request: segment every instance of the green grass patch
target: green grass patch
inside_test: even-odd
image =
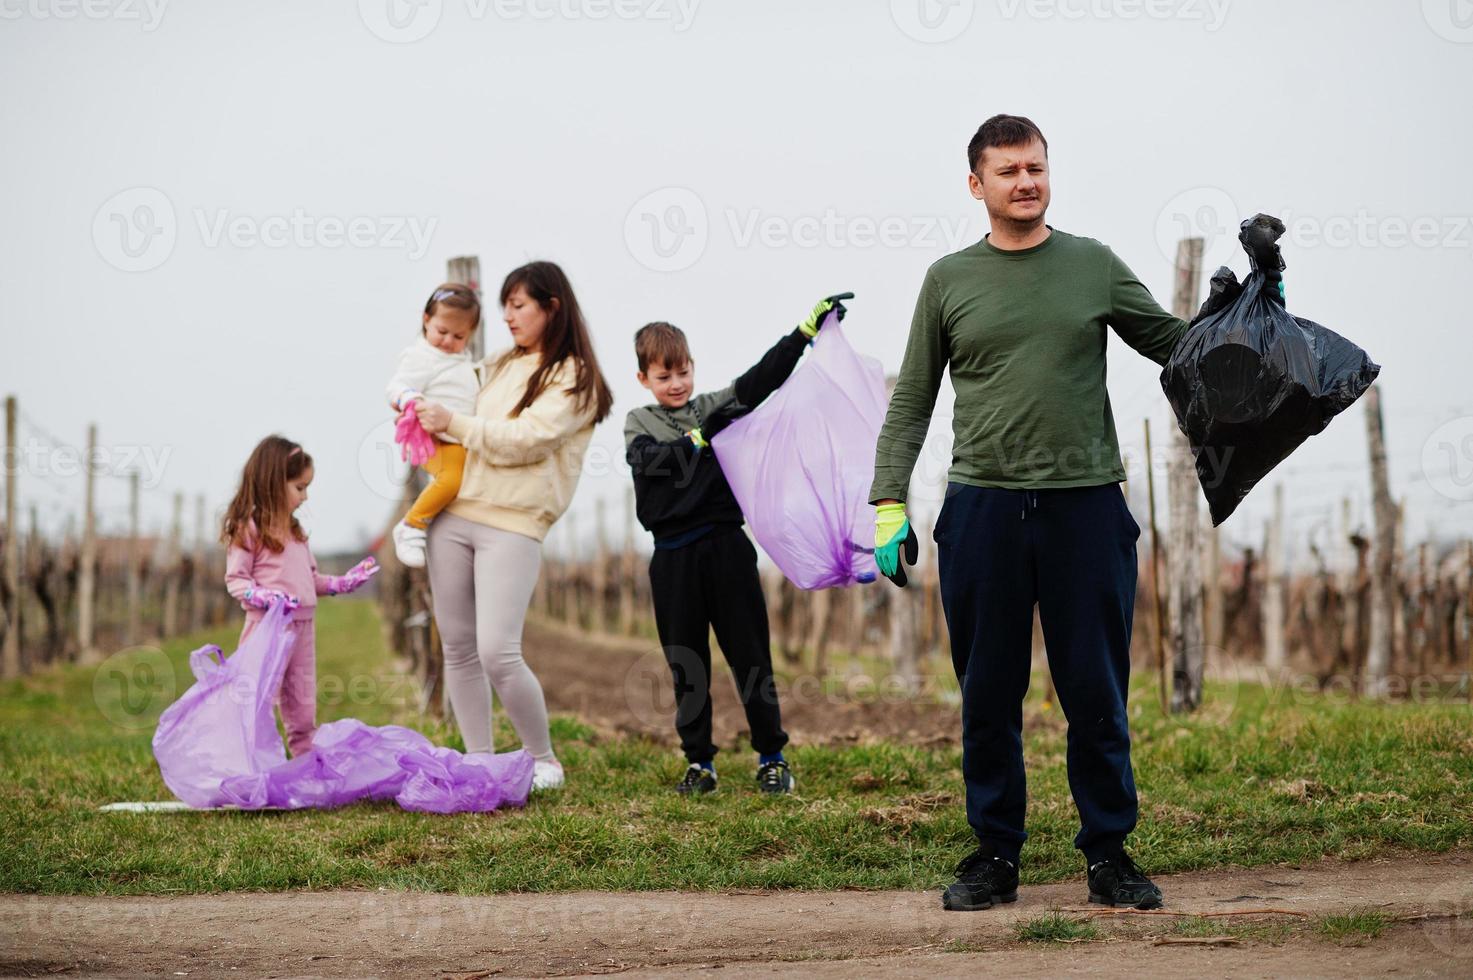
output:
[[[1015,938],[1020,942],[1041,943],[1058,943],[1096,940],[1102,938],[1102,934],[1096,926],[1085,920],[1059,913],[1048,913],[1042,916],[1016,923],[1014,927]]]
[[[1361,945],[1377,938],[1390,928],[1392,921],[1383,911],[1372,909],[1362,909],[1340,914],[1328,914],[1316,920],[1315,931],[1322,938],[1345,945]]]
[[[113,801],[169,799],[149,748],[156,717],[189,683],[189,649],[211,640],[232,650],[236,630],[222,630],[111,658],[99,667],[57,669],[0,686],[0,892],[66,894],[161,894],[309,888],[415,889],[471,894],[588,889],[936,888],[974,844],[964,815],[959,748],[894,744],[791,748],[802,796],[766,799],[752,785],[753,758],[745,746],[722,745],[720,792],[690,801],[669,791],[685,766],[676,751],[645,739],[605,737],[576,717],[554,717],[552,735],[570,775],[567,791],[534,799],[525,810],[443,816],[402,812],[391,803],[358,805],[327,812],[131,814],[98,813],[97,806]],[[1310,861],[1323,855],[1363,857],[1395,848],[1441,851],[1473,842],[1473,730],[1466,705],[1361,704],[1251,686],[1208,685],[1206,708],[1191,717],[1162,717],[1147,678],[1131,702],[1135,772],[1142,808],[1131,849],[1151,875],[1218,866]],[[395,671],[370,601],[325,602],[318,611],[319,720],[347,717],[413,726],[441,744],[461,747],[457,731],[421,719],[416,688]],[[1078,824],[1065,773],[1065,731],[1057,710],[1041,710],[1039,682],[1025,707],[1030,801],[1021,875],[1025,885],[1083,875],[1083,861],[1071,844]],[[501,718],[497,747],[514,748],[516,736]]]
[[[1258,942],[1273,945],[1283,945],[1294,933],[1294,924],[1274,921],[1250,922],[1233,922],[1220,918],[1211,918],[1199,916],[1191,916],[1176,920],[1171,926],[1168,934],[1173,937],[1190,938],[1201,938],[1226,936],[1241,940]]]

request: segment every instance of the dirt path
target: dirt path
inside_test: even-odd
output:
[[[674,704],[670,672],[656,641],[595,638],[542,621],[528,623],[523,641],[526,659],[542,679],[551,711],[570,713],[610,734],[637,735],[674,745]],[[897,690],[875,685],[866,678],[852,678],[839,693],[823,692],[811,676],[779,684],[784,726],[796,745],[842,745],[878,739],[913,745],[960,744],[960,707],[912,700]],[[728,747],[745,740],[745,720],[732,678],[719,653],[713,651],[716,664],[712,685],[715,740],[719,746]]]
[[[1096,942],[1041,947],[1016,941],[1013,926],[1054,909],[1080,908],[1081,881],[1025,888],[1016,904],[978,913],[943,913],[934,893],[885,892],[594,893],[476,897],[418,893],[318,892],[143,898],[0,896],[0,971],[6,975],[323,976],[547,976],[617,972],[664,977],[700,974],[821,977],[994,975],[1037,976],[1082,972],[1180,977],[1184,975],[1331,976],[1383,974],[1473,976],[1473,851],[1430,857],[1407,856],[1350,864],[1329,859],[1310,866],[1225,870],[1160,878],[1171,911],[1214,913],[1270,908],[1316,915],[1374,908],[1399,923],[1361,947],[1343,946],[1314,935],[1312,918],[1281,915],[1220,917],[1225,930],[1251,923],[1289,923],[1292,936],[1244,937],[1224,948],[1154,945],[1176,920],[1168,916],[1103,915],[1095,919],[1110,938]]]

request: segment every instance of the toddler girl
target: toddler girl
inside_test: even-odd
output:
[[[391,405],[405,419],[412,419],[416,403],[438,402],[456,413],[472,415],[480,384],[477,368],[465,346],[480,322],[481,306],[474,290],[462,284],[447,283],[435,288],[423,312],[422,337],[401,352],[386,391]],[[430,480],[401,522],[395,526],[392,536],[398,560],[407,567],[424,568],[428,523],[459,494],[466,456],[464,447],[449,432],[435,435],[434,452],[422,465]]]

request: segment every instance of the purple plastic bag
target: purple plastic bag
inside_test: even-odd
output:
[[[197,682],[163,713],[152,744],[167,786],[183,801],[198,809],[230,805],[248,809],[267,807],[290,809],[333,807],[359,801],[394,799],[404,809],[442,813],[494,810],[504,805],[523,806],[530,792],[534,760],[525,750],[495,755],[467,755],[435,745],[418,732],[399,726],[369,726],[355,719],[344,719],[319,726],[310,751],[287,762],[272,710],[285,664],[290,611],[277,603],[234,655],[219,663],[219,647],[207,646],[190,655]]]
[[[210,645],[191,652],[190,665],[197,681],[161,714],[152,744],[165,784],[181,800],[196,808],[214,807],[233,802],[221,791],[221,783],[229,777],[257,775],[287,762],[273,712],[274,694],[280,685],[289,647],[286,629],[292,613],[283,602],[273,604],[257,628],[231,657],[221,662],[219,646]]]
[[[877,439],[887,409],[883,368],[877,360],[858,354],[848,343],[834,313],[828,314],[809,355],[789,379],[757,409],[730,424],[711,441],[717,457],[758,543],[790,581],[802,589],[818,589],[873,581],[877,573],[872,544],[875,508],[868,503]]]

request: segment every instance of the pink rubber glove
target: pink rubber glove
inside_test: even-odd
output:
[[[401,459],[408,461],[412,466],[420,466],[436,453],[436,440],[419,423],[416,413],[417,402],[411,398],[403,407],[395,428],[395,442],[399,444],[401,449]]]
[[[294,610],[300,607],[300,600],[295,596],[290,595],[279,590],[269,589],[247,589],[241,600],[247,605],[260,610],[268,610],[275,602],[285,602],[288,609]]]
[[[380,569],[374,558],[370,556],[364,559],[354,566],[344,575],[328,577],[328,587],[325,593],[329,595],[350,594],[365,585]]]

